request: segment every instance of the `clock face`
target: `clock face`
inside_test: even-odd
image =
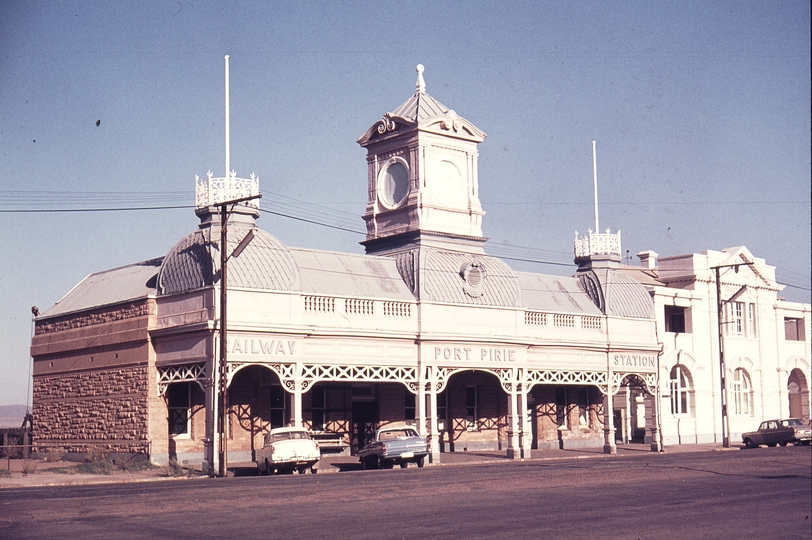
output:
[[[391,160],[383,169],[379,177],[379,195],[380,199],[387,208],[397,208],[404,200],[409,192],[409,171],[406,164],[401,159]]]
[[[454,204],[458,203],[463,199],[465,192],[465,183],[462,174],[456,165],[450,161],[443,160],[436,163],[432,180],[433,189],[438,199],[445,204]]]

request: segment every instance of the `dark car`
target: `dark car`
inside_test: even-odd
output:
[[[742,440],[747,448],[754,448],[760,445],[765,445],[772,447],[778,445],[785,446],[789,443],[800,443],[808,446],[812,440],[812,428],[798,419],[791,418],[789,419],[780,419],[764,421],[760,425],[757,431],[742,433]]]

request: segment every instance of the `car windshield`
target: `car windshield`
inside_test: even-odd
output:
[[[391,430],[383,431],[379,433],[379,440],[395,439],[399,438],[414,437],[418,436],[415,430],[411,429],[398,429],[396,430]]]
[[[305,431],[288,431],[284,432],[274,433],[269,436],[269,442],[273,442],[277,441],[293,439],[310,439],[310,434]]]

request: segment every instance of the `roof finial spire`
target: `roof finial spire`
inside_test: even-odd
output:
[[[417,74],[418,73],[416,85],[416,93],[421,94],[425,93],[426,87],[425,82],[423,76],[424,67],[422,64],[418,64],[416,67]]]

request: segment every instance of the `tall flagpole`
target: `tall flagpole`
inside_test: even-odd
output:
[[[230,108],[229,85],[229,56],[225,54],[225,134],[225,178],[228,179],[230,175]]]
[[[593,175],[594,197],[595,230],[596,234],[600,233],[599,223],[598,204],[598,194],[597,175],[596,152],[596,141],[592,140],[593,164]]]

